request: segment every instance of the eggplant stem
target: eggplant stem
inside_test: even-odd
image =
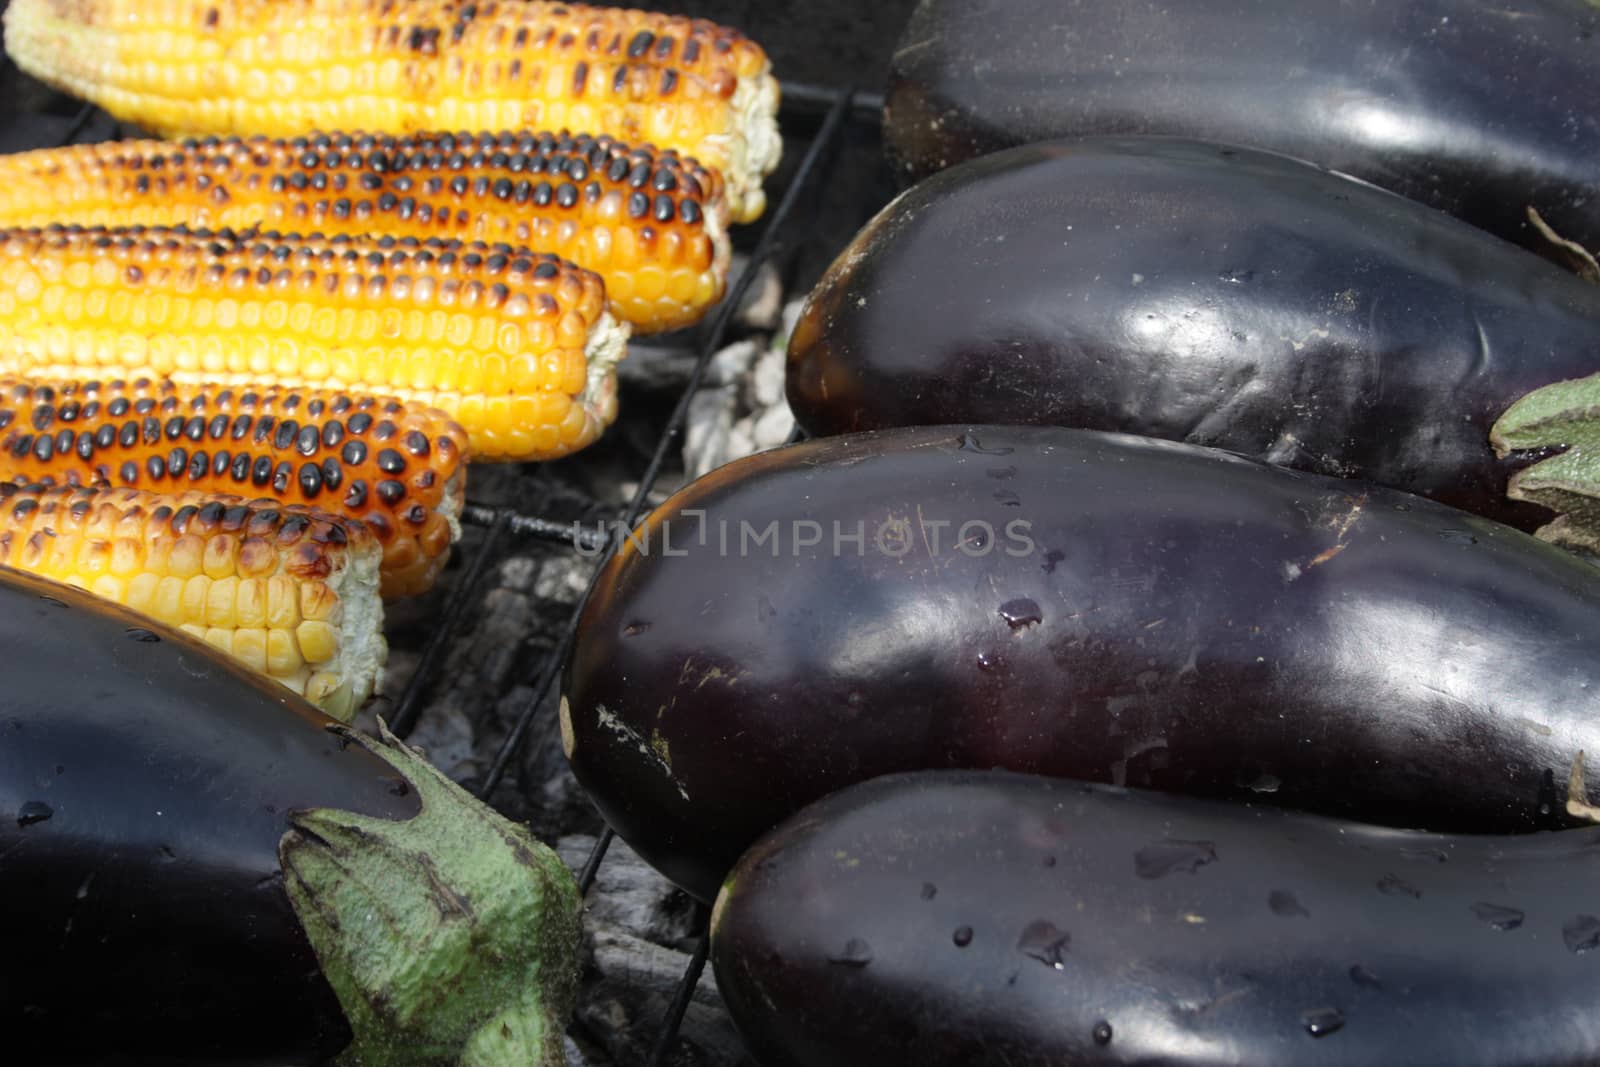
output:
[[[1568,795],[1566,809],[1569,815],[1596,823],[1600,823],[1600,807],[1589,804],[1586,798],[1586,790],[1583,771],[1584,753],[1581,749],[1575,757],[1570,771]]]
[[[1528,219],[1542,237],[1560,252],[1568,267],[1584,279],[1592,283],[1600,284],[1600,264],[1592,253],[1578,242],[1562,237],[1547,223],[1531,204],[1525,208]],[[1600,0],[1590,0],[1599,6]]]
[[[1600,374],[1554,383],[1525,394],[1508,408],[1492,426],[1489,441],[1500,458],[1521,450],[1553,453],[1509,478],[1506,493],[1510,499],[1538,504],[1558,514],[1555,519],[1535,532],[1541,539],[1570,548],[1600,553]]]

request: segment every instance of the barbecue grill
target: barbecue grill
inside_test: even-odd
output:
[[[717,353],[741,336],[740,306],[758,280],[777,276],[789,301],[804,294],[841,248],[894,191],[881,154],[879,87],[892,41],[911,6],[909,0],[874,5],[866,13],[847,2],[811,5],[797,13],[726,1],[643,5],[718,20],[742,29],[766,48],[783,83],[784,163],[767,184],[770,208],[757,224],[735,229],[733,245],[744,261],[721,304],[697,328],[634,343],[630,363],[672,368],[647,384],[625,369],[620,417],[598,446],[556,463],[521,466],[474,466],[469,477],[464,536],[437,587],[419,600],[390,605],[386,629],[393,653],[384,686],[361,722],[381,714],[398,735],[419,740],[453,776],[508,815],[528,821],[547,842],[594,839],[582,854],[562,849],[576,869],[591,912],[605,905],[602,874],[614,837],[587,803],[540,804],[540,794],[582,798],[560,758],[556,726],[557,678],[574,639],[584,591],[620,539],[659,499],[686,481],[680,456],[692,404]],[[663,1011],[657,995],[638,989],[641,1013],[614,1025],[581,1008],[570,1031],[585,1065],[750,1063],[743,1053],[697,1048],[679,1034],[707,962],[707,910],[661,882],[658,890],[688,936],[666,949],[687,948],[687,962]],[[43,88],[0,59],[0,152],[136,136],[101,110]],[[448,716],[469,725],[474,741],[449,748]],[[526,595],[526,613],[495,611],[491,601]],[[504,647],[508,617],[515,629],[516,650]]]

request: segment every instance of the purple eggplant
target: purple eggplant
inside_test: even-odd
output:
[[[1600,868],[1600,830],[1500,837],[1405,833],[1252,805],[1221,803],[999,772],[948,772],[890,775],[814,803],[751,848],[728,879],[714,913],[711,953],[719,988],[752,1050],[765,1067],[937,1067],[1161,1064],[1165,1067],[1380,1067],[1415,1063],[1457,1067],[1579,1067],[1600,1060],[1590,1007],[1600,995],[1600,920],[1593,885]]]
[[[823,438],[735,462],[697,481],[655,510],[604,569],[585,609],[564,684],[563,730],[572,769],[617,832],[669,878],[707,900],[746,846],[805,803],[865,778],[910,769],[995,767],[1219,797],[1253,799],[1400,827],[1506,833],[1570,825],[1559,795],[1579,751],[1600,752],[1600,579],[1584,560],[1505,526],[1392,490],[1278,468],[1215,450],[1118,435],[1050,428],[927,428]]]
[[[789,344],[788,397],[800,422],[814,433],[970,422],[1063,425],[1165,438],[1229,449],[1300,469],[1387,484],[1531,530],[1572,502],[1510,481],[1553,448],[1594,437],[1594,397],[1566,392],[1600,372],[1600,288],[1471,227],[1380,189],[1275,154],[1192,141],[1106,138],[1037,144],[986,157],[932,177],[883,210],[843,252],[812,294]],[[1600,494],[1600,480],[1588,474],[1578,482]]]
[[[424,1062],[395,1054],[435,1049],[452,1063],[468,1040],[477,1040],[475,1063],[560,1064],[560,1038],[575,990],[579,903],[570,873],[522,832],[487,811],[391,738],[369,742],[284,689],[195,639],[71,588],[0,570],[0,637],[9,665],[0,702],[0,895],[11,919],[0,959],[0,1020],[6,1064],[308,1064],[342,1053],[372,1065]],[[500,962],[514,958],[518,986],[489,1040],[470,1035],[507,1003]]]
[[[1600,10],[1586,0],[1412,0],[1406,3],[1340,2],[1286,8],[1273,0],[1137,0],[1121,3],[1074,0],[923,0],[910,19],[892,60],[885,121],[886,147],[908,177],[920,178],[981,154],[1068,135],[1166,135],[1222,141],[1283,152],[1361,178],[1534,249],[1553,249],[1527,216],[1531,207],[1563,238],[1600,249],[1600,67]]]

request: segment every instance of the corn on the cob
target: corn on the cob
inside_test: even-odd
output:
[[[441,412],[415,404],[310,390],[181,387],[147,380],[47,384],[0,378],[0,479],[46,484],[137,487],[157,492],[202,491],[269,494],[284,503],[303,503],[367,525],[382,546],[381,594],[387,599],[424,592],[431,586],[460,532],[458,520],[465,482],[465,431]]]
[[[183,224],[214,229],[259,226],[282,231],[458,238],[508,242],[552,253],[602,275],[612,310],[639,331],[672,329],[694,323],[723,295],[729,258],[726,199],[721,176],[673,153],[630,147],[607,136],[503,133],[395,137],[357,133],[281,139],[109,142],[0,156],[0,226],[42,226],[53,222],[103,226]]]
[[[601,278],[556,257],[503,245],[429,238],[302,237],[263,233],[134,227],[118,230],[51,227],[0,231],[0,373],[42,380],[149,376],[188,385],[342,390],[436,406],[465,426],[474,459],[546,459],[589,445],[616,415],[615,365],[628,331],[605,310]]]
[[[681,150],[725,174],[736,222],[756,218],[765,207],[761,179],[775,167],[782,149],[775,118],[779,92],[763,49],[734,30],[683,17],[570,3],[438,0],[260,0],[13,0],[5,15],[6,49],[25,72],[100,105],[117,117],[166,136],[221,134],[297,135],[317,130],[364,129],[394,133],[465,129],[575,129]]]
[[[387,651],[381,628],[382,607],[376,591],[380,549],[369,531],[333,516],[302,507],[198,493],[156,494],[128,489],[98,489],[0,484],[0,564],[76,586],[192,634],[284,684],[347,722],[373,690]]]

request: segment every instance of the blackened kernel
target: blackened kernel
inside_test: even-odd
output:
[[[233,459],[228,471],[234,481],[242,483],[250,477],[251,469],[251,458],[246,452],[240,452]]]
[[[200,510],[199,506],[193,505],[185,505],[177,510],[173,515],[171,521],[171,529],[180,535],[186,532],[189,526]]]
[[[579,189],[570,182],[564,182],[556,189],[556,200],[559,207],[566,208],[572,208],[577,204],[579,197]]]
[[[273,441],[273,446],[280,450],[288,449],[294,443],[300,428],[297,422],[291,419],[286,419],[278,425]]]
[[[107,415],[113,418],[119,418],[126,414],[130,406],[130,402],[128,398],[119,396],[111,401],[106,407]]]
[[[181,447],[175,447],[170,452],[166,461],[167,469],[173,478],[181,478],[185,472],[189,459],[188,451]]]
[[[629,164],[627,158],[619,155],[612,159],[606,171],[607,178],[613,182],[619,182],[626,177],[629,171]]]
[[[117,440],[122,448],[131,448],[139,441],[139,423],[129,419],[122,427],[118,434]]]
[[[69,426],[60,430],[55,434],[54,447],[57,454],[66,454],[72,450],[75,433]]]
[[[252,425],[252,418],[246,414],[239,414],[232,421],[230,432],[231,439],[240,440],[248,435]]]
[[[34,439],[32,450],[34,457],[41,462],[50,462],[55,452],[54,441],[48,434],[40,434]]]
[[[219,478],[226,474],[232,461],[232,454],[226,450],[218,450],[212,458],[211,471],[212,476]]]
[[[671,197],[665,194],[660,194],[655,198],[654,207],[654,217],[656,221],[665,223],[672,221],[674,214],[674,203]]]
[[[285,461],[278,464],[273,473],[272,484],[273,492],[283,494],[287,492],[294,473],[292,466],[289,462]]]
[[[134,411],[140,415],[147,415],[155,409],[156,403],[155,399],[150,397],[140,397],[134,404]]]
[[[321,441],[323,446],[330,449],[338,446],[344,438],[344,425],[335,418],[324,424],[321,435]]]
[[[359,508],[365,506],[367,499],[367,486],[364,480],[358,479],[352,482],[344,500],[345,506],[349,508]]]
[[[160,456],[150,456],[147,461],[145,468],[150,478],[154,481],[159,481],[165,477],[166,469],[165,461]]]
[[[345,463],[354,466],[358,466],[365,463],[368,456],[368,448],[364,441],[357,440],[350,440],[345,444],[340,456]]]
[[[104,423],[93,433],[93,442],[96,449],[108,449],[116,443],[117,435],[117,430],[114,424]]]
[[[85,462],[91,461],[94,457],[96,446],[95,435],[91,432],[86,430],[80,432],[76,437],[75,450],[78,457]]]
[[[31,424],[36,431],[44,431],[54,422],[55,411],[52,405],[47,403],[37,405],[32,413]]]
[[[559,269],[555,263],[547,259],[540,262],[538,266],[532,271],[533,277],[540,279],[551,279],[557,277],[559,273]]]
[[[174,416],[166,421],[164,429],[164,435],[169,440],[176,440],[183,435],[185,427],[185,421],[182,416]]]
[[[613,93],[621,93],[627,85],[628,69],[626,63],[618,66],[615,70],[612,81],[612,89]]]
[[[655,35],[647,30],[640,30],[631,40],[626,51],[630,58],[639,58],[644,55],[655,41]]]
[[[202,416],[197,415],[190,418],[184,425],[184,434],[191,442],[198,443],[204,440],[206,432],[206,422]]]
[[[219,521],[219,528],[225,532],[234,532],[243,528],[250,517],[250,509],[244,505],[234,505],[226,507]]]
[[[190,481],[198,481],[206,477],[210,470],[210,458],[204,450],[197,450],[190,458],[187,474]]]
[[[263,415],[256,419],[253,437],[253,443],[260,445],[272,439],[276,421],[275,417],[270,415]]]
[[[655,170],[651,185],[657,192],[671,192],[677,189],[677,181],[672,171],[664,166]]]
[[[701,210],[699,204],[693,199],[684,199],[679,206],[679,214],[684,223],[692,225],[699,223],[701,219]]]
[[[133,485],[137,483],[139,474],[139,469],[136,463],[132,461],[125,461],[119,468],[118,472],[119,480],[126,485]]]
[[[215,527],[223,518],[227,509],[225,505],[217,501],[211,501],[201,506],[197,513],[198,520],[208,528]]]
[[[630,170],[628,176],[628,184],[635,189],[642,189],[650,179],[653,172],[650,162],[646,159],[637,161]]]
[[[401,482],[390,479],[386,479],[379,482],[376,488],[376,492],[380,501],[387,505],[392,506],[400,502],[406,496],[406,486]]]
[[[549,182],[541,181],[533,189],[533,201],[535,205],[541,207],[548,206],[553,196],[553,189]]]
[[[309,456],[316,452],[320,444],[320,434],[317,426],[309,424],[300,428],[296,436],[295,443],[296,448],[302,455]]]
[[[332,457],[327,457],[322,464],[322,476],[324,485],[331,491],[337,490],[342,482],[343,472],[338,460]]]
[[[678,82],[678,71],[674,68],[668,68],[663,71],[660,83],[660,94],[664,96],[670,95],[674,92]]]
[[[227,434],[230,420],[226,414],[218,414],[211,419],[206,431],[212,440],[222,440]]]
[[[273,465],[270,456],[261,456],[256,458],[251,469],[251,476],[252,484],[258,487],[263,487],[269,484],[272,479]]]
[[[379,470],[385,473],[398,475],[404,473],[406,466],[404,458],[396,451],[392,449],[383,449],[377,455],[377,465]]]
[[[153,445],[160,443],[162,439],[162,429],[160,421],[153,416],[147,416],[141,420],[141,437],[144,444]]]
[[[57,414],[62,421],[69,422],[76,421],[82,408],[77,400],[70,400],[63,403],[58,410]]]
[[[314,499],[321,491],[323,482],[321,468],[316,463],[306,463],[301,466],[299,473],[299,483],[302,493],[309,499]]]
[[[427,436],[419,430],[410,430],[403,436],[402,443],[406,450],[416,457],[425,459],[430,453],[430,448]]]
[[[361,175],[359,182],[361,188],[367,191],[374,191],[378,189],[382,186],[383,180],[380,175],[376,173],[369,172]]]
[[[365,434],[369,429],[374,421],[371,415],[363,411],[359,411],[347,420],[347,427],[351,433],[359,435]]]

